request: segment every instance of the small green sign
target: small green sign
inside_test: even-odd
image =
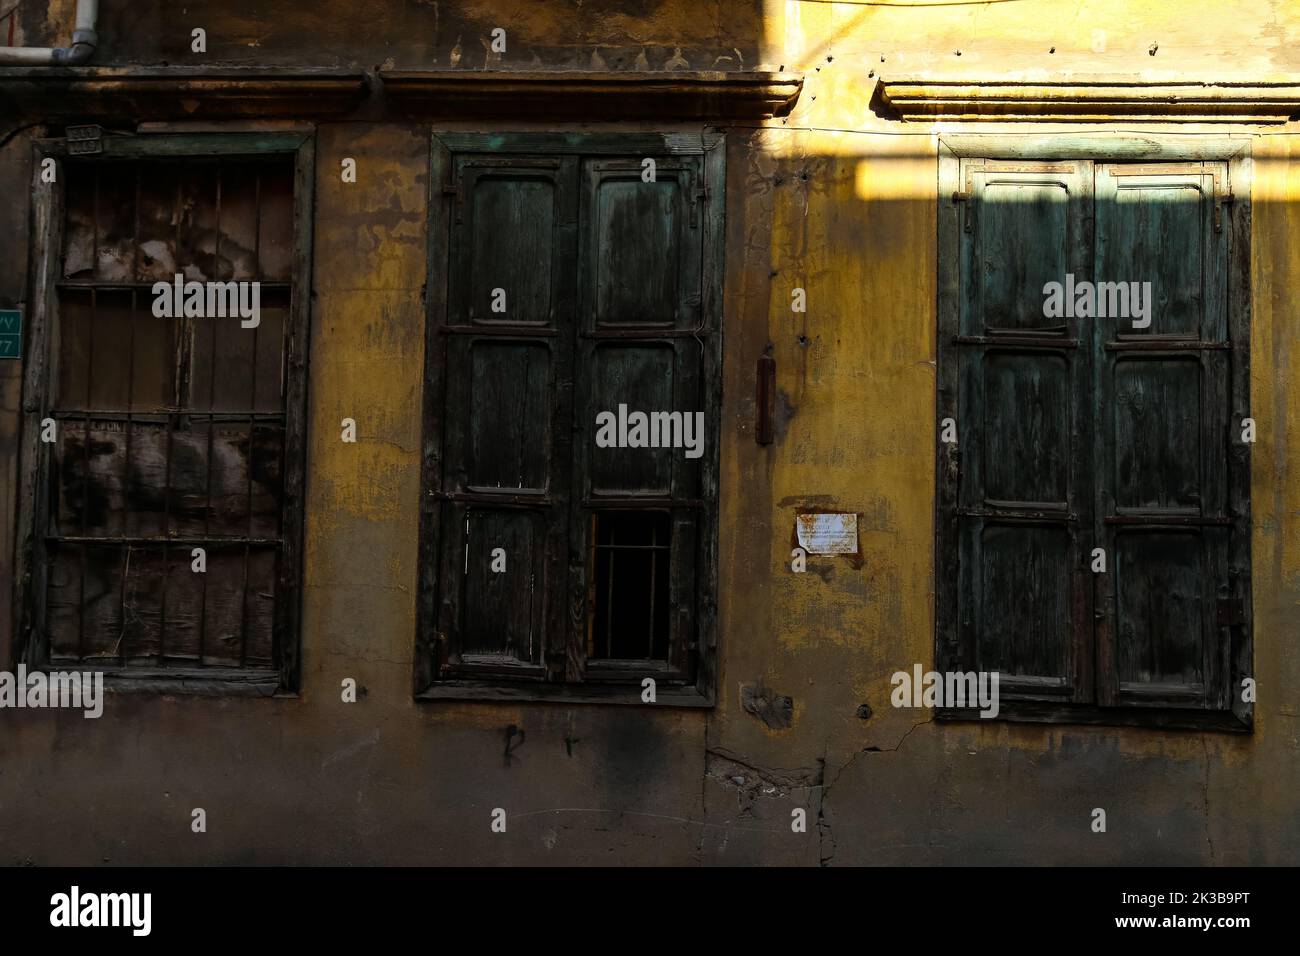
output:
[[[7,309],[0,311],[0,359],[20,359],[22,355],[22,315],[20,310]]]

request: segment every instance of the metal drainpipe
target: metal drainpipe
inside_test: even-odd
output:
[[[75,66],[87,63],[94,54],[97,44],[96,24],[98,0],[77,0],[74,29],[71,44],[68,48],[0,47],[0,65],[42,65]]]

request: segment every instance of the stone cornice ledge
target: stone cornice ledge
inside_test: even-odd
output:
[[[312,68],[277,70],[251,68],[87,67],[83,68],[0,68],[0,114],[44,121],[122,117],[135,120],[200,119],[240,117],[282,117],[307,118],[345,114],[362,102],[368,93],[366,73]]]
[[[770,72],[647,72],[643,73],[480,71],[429,71],[383,70],[378,73],[387,99],[406,112],[423,117],[563,118],[602,120],[676,119],[689,120],[762,119],[789,114],[804,84],[801,76]]]
[[[1300,82],[1207,82],[1096,80],[1045,81],[990,79],[939,79],[919,77],[881,78],[872,105],[880,115],[905,121],[1041,121],[1093,122],[1119,118],[1147,122],[1206,122],[1280,124],[1300,115]]]

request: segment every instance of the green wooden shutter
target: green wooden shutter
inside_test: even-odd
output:
[[[445,350],[438,622],[442,676],[489,674],[539,678],[564,668],[564,583],[572,416],[573,278],[575,271],[576,161],[573,157],[509,158],[458,154],[450,165],[451,216]],[[505,553],[506,571],[492,571],[493,551]],[[498,290],[504,293],[504,311],[494,310]]]
[[[1085,329],[1077,319],[1045,316],[1042,291],[1045,284],[1089,277],[1088,211],[1091,199],[1091,164],[1081,161],[1033,163],[962,160],[962,215],[957,326],[941,329],[941,365],[955,373],[956,394],[941,399],[941,407],[955,407],[959,442],[940,476],[940,548],[947,566],[939,572],[950,583],[940,591],[940,665],[947,670],[999,671],[1002,694],[1009,699],[1085,701],[1090,693],[1091,586],[1085,561],[1090,547],[1090,418],[1085,405],[1090,368]]]
[[[703,377],[714,329],[701,327],[702,275],[705,226],[702,160],[700,156],[655,156],[655,181],[644,182],[642,157],[584,158],[581,174],[578,373],[579,441],[575,456],[576,499],[571,521],[571,618],[575,629],[570,679],[626,676],[644,671],[689,681],[695,629],[700,486],[703,458],[687,459],[683,448],[597,448],[595,417],[605,411],[706,413],[705,456],[715,452]],[[615,618],[600,619],[619,600],[615,590],[624,594],[622,612],[642,601],[667,619],[637,622],[635,639],[619,632]],[[603,561],[634,568],[618,579]],[[610,594],[599,593],[598,583],[610,588]]]
[[[1249,455],[1239,436],[1249,405],[1249,215],[1233,213],[1229,162],[1161,163],[1024,162],[950,158],[941,162],[941,184],[953,202],[940,208],[941,269],[938,413],[959,422],[959,444],[939,446],[937,657],[943,669],[999,670],[1012,713],[1017,699],[1096,704],[1073,711],[1092,721],[1119,707],[1128,721],[1145,708],[1158,721],[1191,722],[1232,711],[1241,726],[1250,722],[1251,707],[1236,690],[1250,674]],[[1067,273],[1093,291],[1089,313],[1054,320],[1041,313],[1043,281],[1063,281]],[[1151,283],[1150,326],[1135,325],[1134,283]],[[1089,570],[1094,547],[1106,553],[1105,574]],[[1031,704],[1024,715],[1069,714]]]
[[[1098,444],[1096,533],[1110,560],[1109,574],[1099,579],[1098,654],[1098,700],[1107,705],[1150,705],[1224,709],[1228,707],[1228,641],[1222,639],[1216,622],[1219,599],[1229,597],[1228,553],[1235,526],[1229,512],[1228,466],[1230,343],[1227,318],[1228,235],[1217,202],[1226,190],[1226,163],[1100,164],[1096,176],[1096,259],[1098,280],[1152,282],[1151,327],[1135,329],[1131,318],[1109,315],[1095,319],[1096,416],[1102,440]]]

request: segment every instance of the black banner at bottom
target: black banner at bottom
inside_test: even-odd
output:
[[[530,939],[538,935],[608,932],[631,943],[653,936],[667,943],[676,936],[761,939],[765,948],[783,937],[804,938],[851,925],[865,943],[879,932],[921,933],[928,942],[1008,939],[1025,932],[1053,933],[1047,938],[1130,937],[1152,943],[1196,936],[1229,943],[1256,929],[1277,930],[1290,926],[1295,871],[1290,869],[1022,869],[996,868],[898,869],[524,869],[218,868],[0,869],[0,917],[7,942],[77,934],[81,941],[245,943],[264,934],[289,936],[294,942],[358,943],[472,929],[495,943],[516,934]]]

